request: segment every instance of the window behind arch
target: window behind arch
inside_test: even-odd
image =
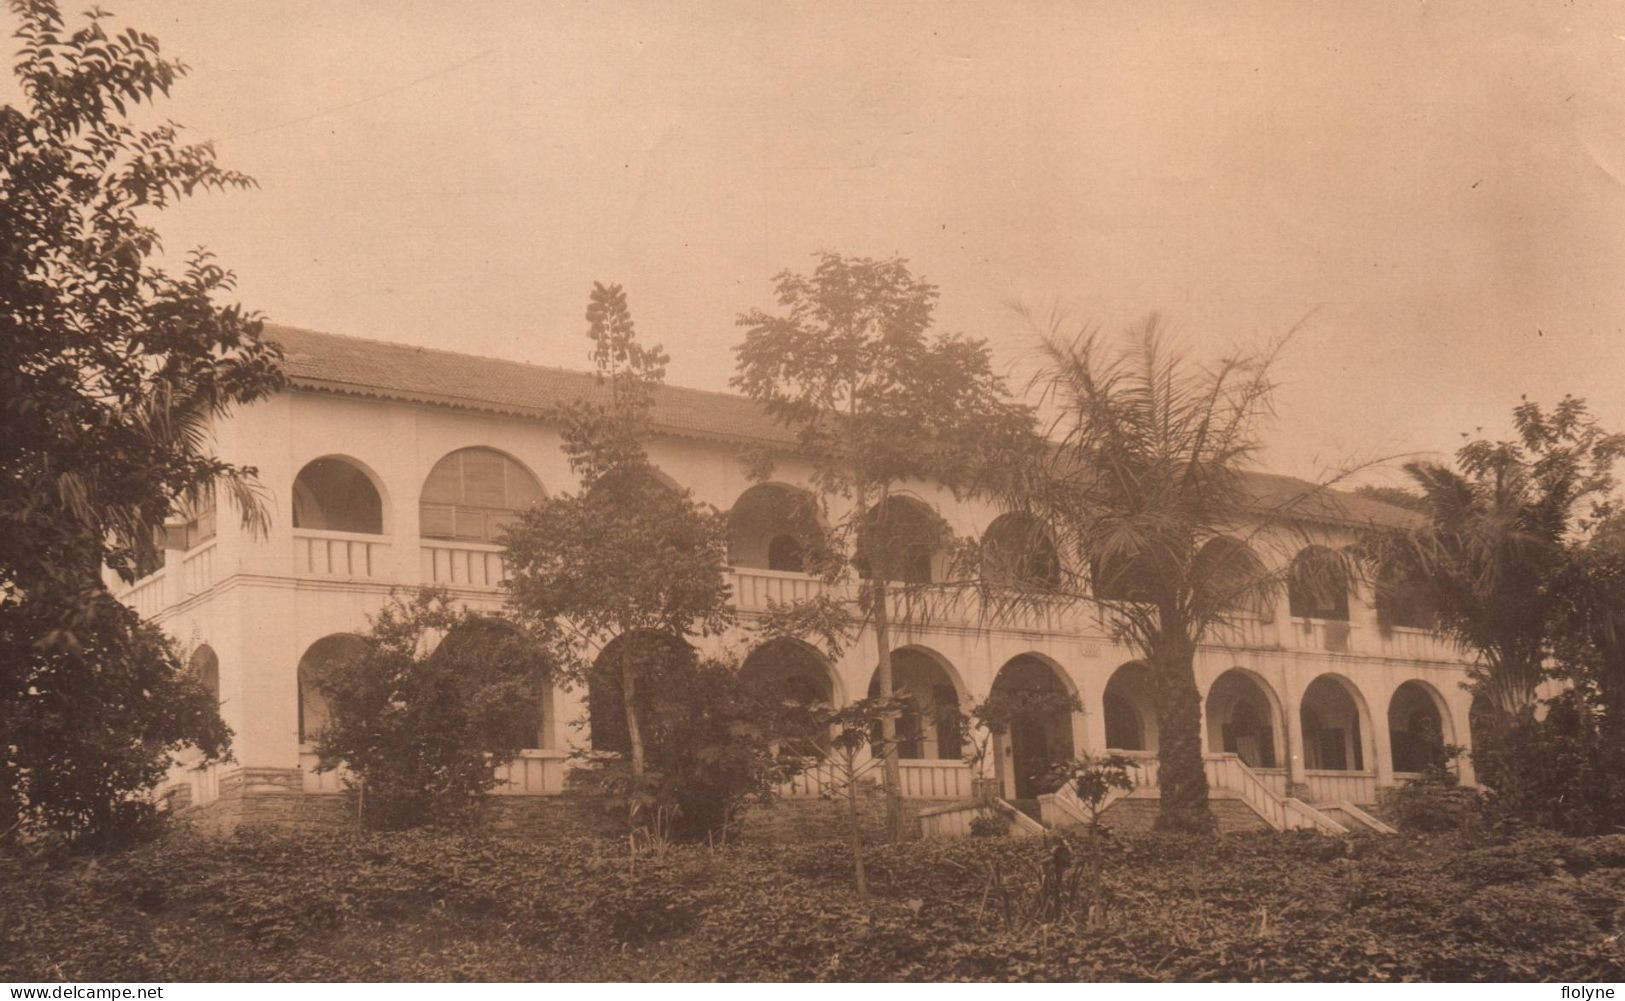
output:
[[[494,542],[504,528],[524,510],[539,502],[542,496],[540,485],[527,469],[509,457],[491,449],[467,448],[448,454],[434,466],[425,482],[420,499],[420,532],[424,537]]]
[[[775,571],[790,572],[805,572],[805,559],[801,543],[793,535],[781,534],[772,538],[769,544],[768,555],[768,569]]]
[[[298,528],[370,534],[383,534],[382,500],[369,477],[353,465],[341,459],[325,458],[308,463],[296,477],[293,493],[293,527]]]

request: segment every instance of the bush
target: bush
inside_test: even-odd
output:
[[[1511,721],[1482,729],[1471,757],[1480,782],[1493,790],[1493,812],[1504,818],[1571,834],[1593,834],[1625,828],[1625,753],[1605,739],[1600,717],[1583,690],[1570,689],[1546,701],[1547,715],[1537,720],[1531,710]]]
[[[1336,839],[1265,834],[1211,839],[1122,834],[1099,847],[1111,908],[1095,923],[1008,920],[990,882],[998,872],[1014,908],[1053,861],[1053,840],[999,838],[879,845],[870,849],[871,905],[862,908],[848,889],[848,860],[834,843],[768,847],[676,847],[632,860],[616,841],[537,842],[414,831],[326,836],[252,834],[212,842],[183,833],[123,853],[15,867],[0,888],[0,980],[446,980],[1221,980],[1613,980],[1625,975],[1618,911],[1625,868],[1597,865],[1575,879],[1553,860],[1604,856],[1593,841],[1537,837],[1462,853],[1455,838],[1394,837],[1348,855]],[[1088,861],[1086,843],[1070,841],[1073,869]],[[1475,869],[1493,870],[1493,880],[1466,878]]]
[[[734,664],[691,656],[684,647],[682,656],[646,659],[639,667],[639,715],[647,766],[643,786],[634,788],[630,767],[624,758],[590,757],[571,781],[606,796],[606,804],[619,812],[631,797],[641,825],[681,841],[725,840],[733,834],[740,811],[749,803],[767,798],[775,784],[799,764],[776,755],[781,709],[778,703],[741,682]],[[594,698],[611,709],[611,718],[620,720],[621,688],[615,672],[604,671],[594,676]]]
[[[355,776],[367,826],[377,829],[396,829],[427,824],[458,824],[472,818],[484,794],[497,785],[496,767],[513,759],[525,747],[539,746],[543,686],[549,682],[550,666],[546,651],[509,625],[457,608],[444,589],[430,588],[393,600],[374,618],[368,641],[356,655],[330,663],[321,677],[311,679],[328,700],[331,718],[315,739],[322,769],[345,767]],[[426,653],[429,636],[443,637],[438,645]]]

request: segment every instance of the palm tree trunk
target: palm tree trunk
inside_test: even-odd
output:
[[[1150,661],[1158,717],[1160,806],[1154,825],[1154,830],[1194,833],[1211,833],[1217,830],[1216,820],[1208,806],[1209,789],[1205,773],[1200,725],[1201,701],[1194,674],[1194,644],[1176,638],[1164,642]]]

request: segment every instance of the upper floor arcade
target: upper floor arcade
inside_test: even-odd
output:
[[[544,405],[564,394],[596,391],[590,377],[511,363],[303,332],[278,332],[287,350],[292,389],[241,411],[215,429],[219,454],[257,470],[272,523],[263,537],[243,532],[232,512],[192,511],[165,532],[166,564],[125,591],[126,600],[150,618],[200,598],[229,579],[279,581],[320,588],[379,589],[430,583],[494,599],[505,575],[500,534],[526,509],[550,493],[576,488],[555,430],[540,418]],[[732,589],[737,609],[746,616],[835,587],[808,573],[808,550],[822,521],[846,519],[850,511],[822,509],[805,487],[811,473],[786,452],[770,483],[751,480],[744,459],[744,445],[788,446],[788,436],[737,396],[672,389],[662,394],[649,456],[668,484],[727,514]],[[1357,497],[1346,519],[1331,518],[1298,540],[1216,537],[1202,555],[1241,568],[1288,560],[1288,585],[1277,600],[1242,609],[1212,639],[1223,645],[1406,660],[1456,661],[1460,654],[1429,631],[1413,604],[1387,602],[1380,617],[1368,583],[1331,570],[1326,550],[1351,540],[1354,522],[1384,513]],[[891,551],[880,552],[858,540],[855,571],[913,583],[948,580],[953,538],[981,539],[982,576],[1042,585],[1056,578],[1066,556],[1021,517],[922,483],[866,511],[857,522],[888,521]],[[1074,634],[1099,632],[1096,616],[1085,607],[1058,603],[990,621],[979,600],[934,605],[932,627]],[[1097,587],[1116,586],[1095,567]]]

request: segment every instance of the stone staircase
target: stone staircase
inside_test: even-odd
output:
[[[1209,804],[1222,832],[1310,830],[1332,835],[1397,833],[1391,826],[1351,802],[1312,804],[1296,797],[1280,795],[1234,753],[1210,753],[1203,756],[1210,792]],[[972,820],[990,815],[999,818],[1011,836],[1034,836],[1051,829],[1077,826],[1088,822],[1088,810],[1069,786],[1033,799],[1007,800],[995,797],[986,805],[973,800],[943,805],[920,813],[922,837],[968,837]],[[1120,830],[1150,830],[1160,802],[1157,791],[1158,763],[1154,757],[1137,758],[1133,766],[1135,785],[1132,790],[1113,790],[1102,805],[1101,822]]]
[[[1234,753],[1210,753],[1203,756],[1210,790],[1210,805],[1222,831],[1274,830],[1279,831],[1304,829],[1342,836],[1351,832],[1392,834],[1394,829],[1352,803],[1311,804],[1295,797],[1279,795]],[[1144,757],[1135,761],[1135,789],[1128,791],[1114,790],[1103,805],[1102,822],[1124,829],[1149,828],[1157,809],[1157,759]],[[1041,817],[1047,827],[1063,827],[1086,823],[1089,813],[1069,787],[1040,797]]]

